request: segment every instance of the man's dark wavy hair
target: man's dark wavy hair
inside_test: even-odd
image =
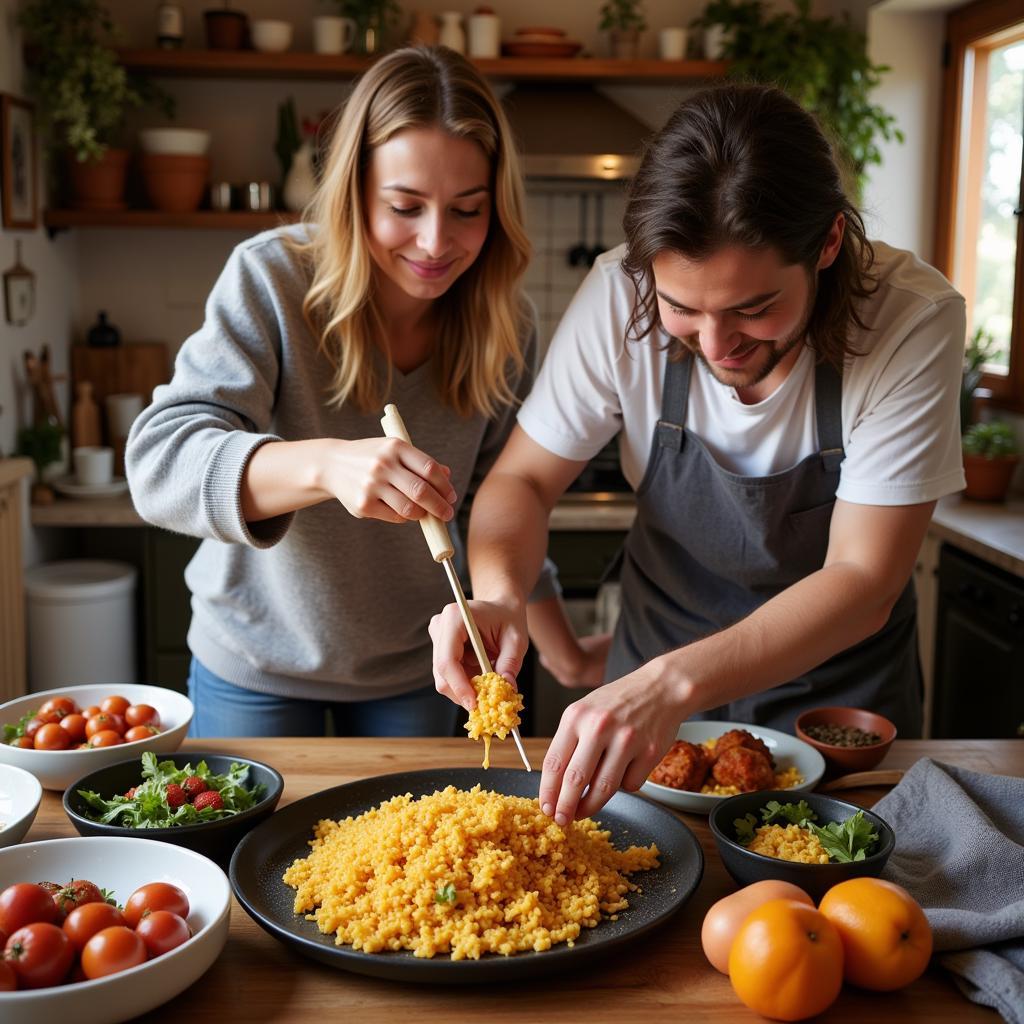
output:
[[[833,149],[815,119],[782,91],[772,86],[732,84],[704,90],[685,100],[649,143],[629,191],[624,218],[627,252],[622,264],[637,288],[626,338],[639,341],[659,325],[652,266],[656,255],[670,250],[699,263],[727,245],[776,250],[787,265],[803,265],[812,276],[829,231],[838,212],[845,215],[844,238],[836,260],[817,274],[814,304],[807,327],[807,342],[819,358],[840,367],[846,355],[855,354],[848,339],[853,327],[867,329],[857,313],[857,303],[878,287],[871,272],[875,257],[860,214],[846,193]],[[681,358],[684,348],[674,340],[669,354]]]

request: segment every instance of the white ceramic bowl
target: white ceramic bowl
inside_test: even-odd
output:
[[[106,696],[121,695],[133,703],[146,703],[155,707],[161,718],[161,732],[147,739],[96,749],[52,751],[24,749],[0,743],[0,764],[14,765],[33,774],[46,789],[63,790],[75,780],[100,767],[137,756],[146,750],[162,753],[176,751],[185,738],[193,713],[193,704],[184,694],[162,687],[139,684],[89,684],[35,692],[0,705],[0,724],[16,724],[24,715],[36,710],[50,697],[66,695],[83,707],[100,703]]]
[[[699,744],[709,739],[715,739],[733,729],[742,729],[761,739],[769,748],[778,770],[795,767],[804,781],[790,788],[793,793],[812,790],[821,779],[825,770],[825,762],[820,753],[808,744],[786,733],[765,727],[734,722],[698,721],[682,722],[675,738]],[[641,787],[641,792],[664,804],[679,810],[709,814],[718,804],[731,797],[680,790],[652,782],[648,779]]]
[[[42,796],[42,788],[35,776],[25,770],[10,765],[0,764],[0,848],[12,846],[18,843],[23,839],[35,818]]]
[[[230,907],[230,885],[223,871],[208,859],[185,848],[145,839],[114,837],[78,837],[25,844],[0,851],[0,890],[18,881],[62,880],[74,877],[89,879],[102,888],[112,889],[121,904],[141,885],[156,881],[172,882],[186,893],[190,906],[188,922],[194,934],[190,940],[167,954],[109,977],[44,989],[0,992],[0,1019],[5,1024],[37,1024],[41,1021],[67,1020],[79,1024],[113,1024],[133,1018],[166,1002],[200,978],[217,959],[227,939]]]
[[[206,154],[210,144],[210,132],[204,130],[180,128],[153,128],[139,131],[140,144],[143,151],[150,154],[196,155],[201,156]]]
[[[293,31],[293,25],[287,21],[272,19],[254,19],[251,24],[251,39],[253,47],[258,51],[267,52],[281,52],[287,50],[291,44]]]

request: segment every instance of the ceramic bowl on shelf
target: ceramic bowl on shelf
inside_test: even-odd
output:
[[[189,902],[188,924],[193,933],[187,942],[156,958],[106,977],[47,988],[0,991],[0,1020],[5,1024],[37,1024],[41,1021],[66,1020],[81,1024],[114,1024],[134,1018],[168,1001],[198,980],[213,965],[223,949],[228,935],[231,890],[225,873],[210,860],[189,850],[145,839],[110,837],[78,837],[23,844],[0,851],[0,890],[16,882],[84,878],[113,893],[121,904],[140,886],[156,881],[166,881],[184,890]]]
[[[0,705],[0,724],[16,725],[23,716],[38,709],[50,697],[68,696],[83,708],[99,703],[108,696],[121,695],[134,704],[150,704],[160,715],[162,731],[150,737],[132,742],[91,749],[45,750],[25,749],[0,742],[0,764],[11,764],[32,774],[46,790],[63,790],[74,781],[92,770],[137,755],[148,749],[160,753],[169,753],[178,749],[185,737],[193,714],[193,705],[186,695],[173,690],[153,685],[109,683],[72,686],[32,693]]]
[[[139,132],[140,145],[144,153],[201,156],[205,155],[210,145],[210,132],[205,130],[167,127],[144,129]]]
[[[292,42],[293,28],[292,24],[288,21],[273,19],[254,19],[251,24],[250,33],[252,45],[257,51],[266,52],[282,52],[288,50]]]
[[[156,209],[170,213],[188,213],[198,209],[206,193],[211,164],[209,157],[186,154],[163,154],[147,153],[142,155],[140,162],[143,181],[148,198]]]
[[[26,770],[5,764],[0,764],[0,848],[11,846],[21,842],[34,820],[42,798],[42,787],[36,778]]]
[[[803,741],[821,753],[830,775],[867,771],[877,766],[887,754],[897,734],[896,726],[890,720],[879,714],[865,709],[838,706],[815,708],[804,712],[798,716],[795,722],[795,734]],[[843,746],[819,738],[813,732],[830,726],[842,729],[856,729],[866,733],[875,733],[879,738],[878,742],[857,746]]]
[[[769,879],[786,881],[799,886],[817,902],[830,887],[851,878],[880,875],[895,846],[895,836],[891,827],[878,815],[849,802],[816,793],[771,790],[746,793],[724,799],[709,815],[709,825],[724,866],[736,882],[742,886]],[[762,824],[760,809],[773,800],[783,804],[804,800],[818,818],[813,823],[821,827],[830,822],[841,822],[861,811],[879,837],[871,851],[861,860],[816,864],[795,862],[753,852],[737,840],[735,821],[750,813]]]

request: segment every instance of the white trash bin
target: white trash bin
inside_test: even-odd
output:
[[[100,683],[136,683],[135,630],[135,591],[137,572],[132,565],[112,561],[90,560],[67,560],[42,564],[25,570],[25,586],[27,601],[29,687],[32,692],[81,684]]]

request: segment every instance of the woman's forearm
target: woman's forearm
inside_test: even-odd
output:
[[[320,460],[322,441],[316,439],[292,442],[269,442],[259,447],[250,458],[242,478],[240,496],[243,515],[247,522],[257,522],[313,505],[334,496],[321,485]]]

